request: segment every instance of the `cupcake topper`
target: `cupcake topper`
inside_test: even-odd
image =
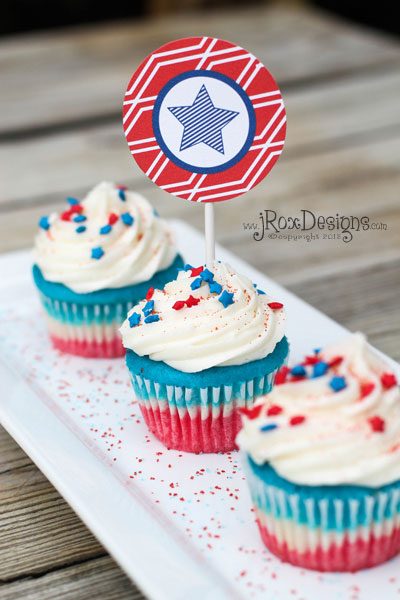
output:
[[[215,248],[213,203],[234,198],[253,188],[269,173],[282,151],[286,132],[286,114],[280,91],[272,75],[256,57],[242,48],[224,40],[208,37],[192,37],[169,42],[147,57],[133,74],[127,88],[123,109],[123,125],[127,141],[132,155],[143,172],[162,189],[185,200],[205,203],[206,263],[214,261]]]

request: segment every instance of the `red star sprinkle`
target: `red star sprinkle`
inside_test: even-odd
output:
[[[381,417],[377,416],[373,416],[368,419],[369,425],[370,425],[373,432],[384,432],[385,430],[385,422]]]
[[[330,368],[335,367],[341,364],[343,360],[343,358],[342,356],[338,356],[336,357],[335,357],[328,363]]]
[[[200,298],[196,298],[191,295],[190,295],[188,299],[185,302],[187,307],[190,307],[195,306],[200,302]]]
[[[263,407],[263,405],[256,405],[249,409],[244,407],[239,409],[239,412],[245,416],[250,419],[254,419],[258,417],[260,414]]]
[[[71,214],[76,213],[80,213],[83,211],[83,207],[82,206],[78,204],[73,204],[75,205],[70,206],[69,211]]]
[[[191,269],[191,277],[197,277],[203,270],[203,266],[202,266],[195,268]]]
[[[381,377],[381,381],[382,385],[385,389],[389,389],[393,387],[397,384],[397,380],[395,375],[392,373],[383,373]]]
[[[149,288],[146,294],[146,297],[145,297],[147,301],[151,300],[151,299],[153,296],[154,292],[154,288],[152,287],[150,288]]]
[[[275,376],[275,382],[274,380],[275,385],[279,385],[285,383],[286,381],[287,376],[290,370],[287,366],[282,366],[277,372]]]
[[[268,408],[267,412],[267,416],[274,416],[278,415],[283,412],[283,410],[281,406],[277,405],[272,405]]]
[[[301,415],[292,416],[289,422],[290,426],[296,426],[301,424],[305,422],[306,418],[305,416]]]
[[[70,210],[68,210],[61,213],[61,219],[64,221],[70,221],[72,214]]]
[[[185,304],[185,302],[183,301],[176,301],[172,307],[175,310],[180,310],[184,308]]]
[[[282,309],[284,305],[282,303],[278,302],[272,302],[267,305],[273,310],[277,310]]]
[[[113,225],[118,221],[119,216],[115,213],[112,213],[109,215],[108,224],[112,226]]]
[[[304,361],[303,364],[305,366],[309,365],[313,365],[317,363],[321,360],[319,356],[312,355],[314,356],[306,356]]]
[[[372,382],[367,382],[360,385],[360,391],[361,399],[362,399],[369,395],[374,389],[375,388],[375,384]]]

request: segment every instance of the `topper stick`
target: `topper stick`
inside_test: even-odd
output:
[[[210,269],[215,259],[215,228],[214,211],[214,207],[213,203],[205,203],[205,243],[206,265]]]

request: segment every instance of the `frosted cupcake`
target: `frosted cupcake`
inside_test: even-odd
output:
[[[149,429],[168,447],[196,453],[229,451],[235,449],[235,437],[240,426],[239,410],[251,409],[255,399],[271,389],[275,374],[285,361],[288,353],[288,344],[285,336],[285,317],[283,305],[256,288],[248,278],[238,274],[230,266],[216,262],[211,269],[186,265],[175,281],[168,283],[163,290],[157,289],[131,310],[121,329],[123,343],[127,350],[127,365],[130,370],[134,391]]]
[[[35,240],[35,264],[33,268],[33,275],[47,318],[50,335],[54,346],[64,352],[89,357],[115,357],[123,355],[124,351],[118,330],[128,311],[138,300],[144,297],[149,287],[161,287],[176,276],[177,270],[183,263],[174,245],[171,233],[166,223],[156,215],[148,201],[140,195],[109,183],[99,183],[82,202],[68,197],[68,207],[61,215],[53,214],[41,218],[39,222],[40,231]]]
[[[281,370],[272,392],[257,402],[251,414],[244,417],[244,426],[238,437],[238,445],[247,454],[248,479],[261,535],[266,546],[283,560],[302,567],[324,571],[355,571],[382,563],[400,552],[400,393],[395,376],[390,369],[368,346],[363,336],[357,333],[338,345],[326,348],[323,352],[317,351],[291,370]]]

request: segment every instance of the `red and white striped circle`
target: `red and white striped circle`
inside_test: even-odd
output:
[[[231,199],[250,190],[268,174],[281,154],[285,140],[286,128],[286,113],[280,91],[272,75],[256,57],[242,48],[224,40],[207,37],[195,37],[177,40],[164,45],[146,58],[132,76],[127,88],[123,109],[123,125],[128,144],[133,157],[146,175],[163,190],[187,200],[198,202],[213,202]]]

